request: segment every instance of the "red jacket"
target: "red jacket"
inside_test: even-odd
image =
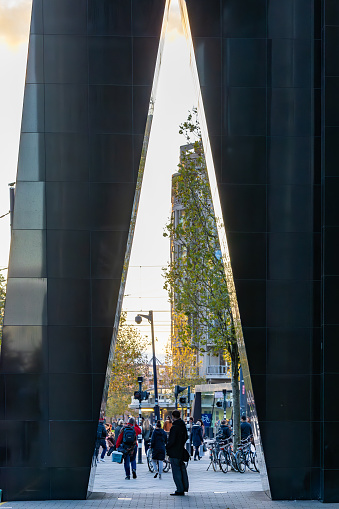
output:
[[[123,427],[116,441],[116,446],[117,450],[118,448],[121,444],[122,443],[123,435],[124,428]],[[140,433],[141,435],[141,430],[139,426],[135,424],[134,429],[136,433],[137,438]],[[126,425],[132,427],[130,426],[132,425],[128,424]]]

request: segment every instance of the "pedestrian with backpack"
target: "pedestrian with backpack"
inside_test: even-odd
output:
[[[123,453],[124,462],[124,466],[126,475],[125,479],[128,480],[130,479],[130,465],[132,468],[132,473],[133,479],[137,479],[136,468],[137,440],[137,436],[142,433],[140,427],[136,424],[135,420],[132,416],[128,422],[128,423],[121,431],[117,439],[116,443],[116,447],[118,451]]]

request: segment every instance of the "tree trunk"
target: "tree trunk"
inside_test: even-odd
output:
[[[234,436],[233,441],[233,448],[235,453],[237,449],[240,441],[241,432],[240,431],[240,399],[239,376],[239,364],[238,349],[236,344],[236,347],[232,349],[231,360],[232,381],[231,379],[232,386],[233,406],[233,432]]]

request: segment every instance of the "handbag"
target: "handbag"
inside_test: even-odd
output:
[[[190,456],[189,453],[186,448],[185,448],[183,452],[183,460],[184,462],[188,462],[190,460]]]

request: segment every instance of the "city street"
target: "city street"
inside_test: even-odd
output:
[[[170,493],[174,492],[174,486],[171,472],[163,474],[162,479],[155,479],[149,471],[144,456],[142,465],[137,465],[137,479],[125,480],[124,466],[112,463],[108,457],[105,463],[98,463],[94,492],[87,501],[66,501],[10,502],[0,503],[0,509],[79,509],[83,508],[104,509],[142,508],[179,509],[284,509],[324,509],[324,504],[314,501],[279,501],[273,502],[262,492],[260,474],[249,472],[241,474],[232,471],[224,474],[220,471],[215,473],[211,467],[207,472],[209,461],[207,455],[200,461],[191,461],[188,470],[190,486],[190,492],[184,497],[171,497]],[[339,503],[335,504],[326,504],[326,509],[339,509]]]

